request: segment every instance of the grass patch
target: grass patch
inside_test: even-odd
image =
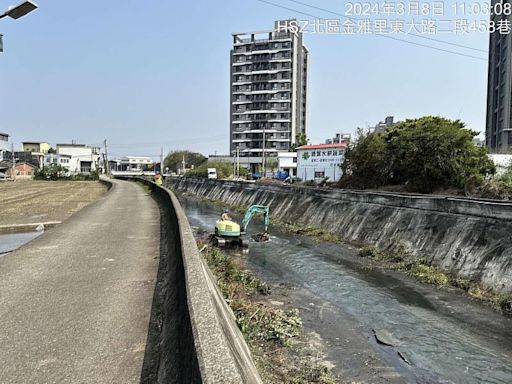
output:
[[[293,339],[300,335],[302,330],[302,322],[297,308],[283,309],[267,304],[264,299],[271,294],[271,288],[252,272],[244,269],[239,261],[227,255],[217,248],[205,247],[202,254],[211,270],[217,279],[217,283],[226,301],[233,311],[237,324],[250,348],[261,375],[266,383],[279,383],[294,384],[311,383],[328,384],[335,383],[334,377],[328,368],[320,364],[305,363],[301,364],[292,363],[290,357],[290,347],[293,343]]]
[[[292,370],[292,376],[286,382],[286,384],[307,384],[311,383],[326,384],[335,384],[336,382],[332,375],[327,367],[323,366],[316,366],[306,365],[300,369]]]
[[[393,251],[386,251],[374,246],[367,246],[360,249],[359,254],[361,257],[369,259],[380,267],[391,270],[395,270],[403,272],[413,277],[422,282],[441,287],[455,287],[464,290],[472,297],[487,303],[494,309],[505,315],[512,316],[512,294],[508,293],[498,293],[466,278],[455,276],[445,272],[439,268],[428,264],[426,260],[422,258],[415,258],[408,254],[404,245],[399,243]]]
[[[301,333],[302,322],[297,309],[291,309],[286,311],[268,306],[263,303],[257,301],[257,295],[271,295],[270,287],[255,276],[251,271],[240,269],[231,258],[216,248],[208,248],[204,254],[208,264],[217,279],[218,284],[225,299],[234,312],[237,323],[247,341],[274,341],[283,346],[289,346],[292,338]]]
[[[311,225],[305,226],[296,224],[292,224],[279,220],[274,219],[274,224],[278,225],[288,231],[294,233],[307,236],[313,237],[320,241],[337,243],[341,242],[338,237],[327,231],[317,226]]]

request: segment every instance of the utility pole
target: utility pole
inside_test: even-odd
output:
[[[234,152],[233,154],[233,177],[237,177],[236,172],[236,157]]]
[[[183,175],[185,175],[185,163],[186,165],[185,161],[185,157],[183,154],[182,161],[182,167]]]
[[[14,144],[11,144],[12,160],[12,172],[11,176],[15,181],[16,177],[16,168],[15,166],[16,162],[14,148]]]
[[[164,156],[163,158],[164,150],[162,145],[161,147],[160,164],[160,172],[163,176],[164,171],[162,170],[164,169],[163,166]]]
[[[261,177],[264,178],[266,174],[266,160],[265,155],[266,155],[265,151],[266,141],[265,125],[263,125],[263,136],[262,155],[262,169],[263,175],[262,173]]]
[[[240,177],[240,158],[239,151],[240,151],[238,147],[237,150],[237,177]]]
[[[110,170],[108,156],[107,140],[105,139],[104,138],[105,154],[105,168],[107,175],[110,175]]]

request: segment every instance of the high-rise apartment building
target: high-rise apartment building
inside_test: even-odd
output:
[[[502,34],[497,28],[496,32],[490,33],[488,73],[487,111],[486,132],[486,144],[491,153],[508,153],[512,152],[512,34]],[[491,19],[497,26],[501,19],[509,25],[512,21],[512,15],[503,15],[504,11],[491,15]],[[491,9],[495,9],[495,4],[502,0],[491,0]]]
[[[287,151],[295,141],[298,134],[306,134],[308,49],[303,45],[302,33],[294,33],[289,26],[289,21],[275,21],[274,30],[240,33],[233,33],[233,47],[231,51],[231,71],[230,82],[231,90],[230,147],[231,155],[243,157],[251,166],[252,171],[258,170],[263,158],[277,156],[278,151]]]

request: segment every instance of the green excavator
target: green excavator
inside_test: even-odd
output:
[[[215,233],[211,235],[212,242],[219,247],[232,246],[237,246],[245,248],[248,248],[249,244],[249,239],[246,233],[247,227],[253,216],[258,213],[262,213],[264,217],[264,232],[256,234],[253,238],[259,242],[269,241],[268,229],[270,220],[269,213],[269,207],[260,205],[252,205],[245,214],[240,225],[230,219],[225,219],[217,220],[215,227]]]

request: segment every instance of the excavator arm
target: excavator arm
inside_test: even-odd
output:
[[[249,208],[245,214],[241,224],[241,232],[245,233],[248,225],[252,218],[254,214],[259,213],[263,213],[264,217],[265,233],[267,232],[269,225],[270,218],[269,217],[269,207],[265,206],[258,205],[254,205]]]

